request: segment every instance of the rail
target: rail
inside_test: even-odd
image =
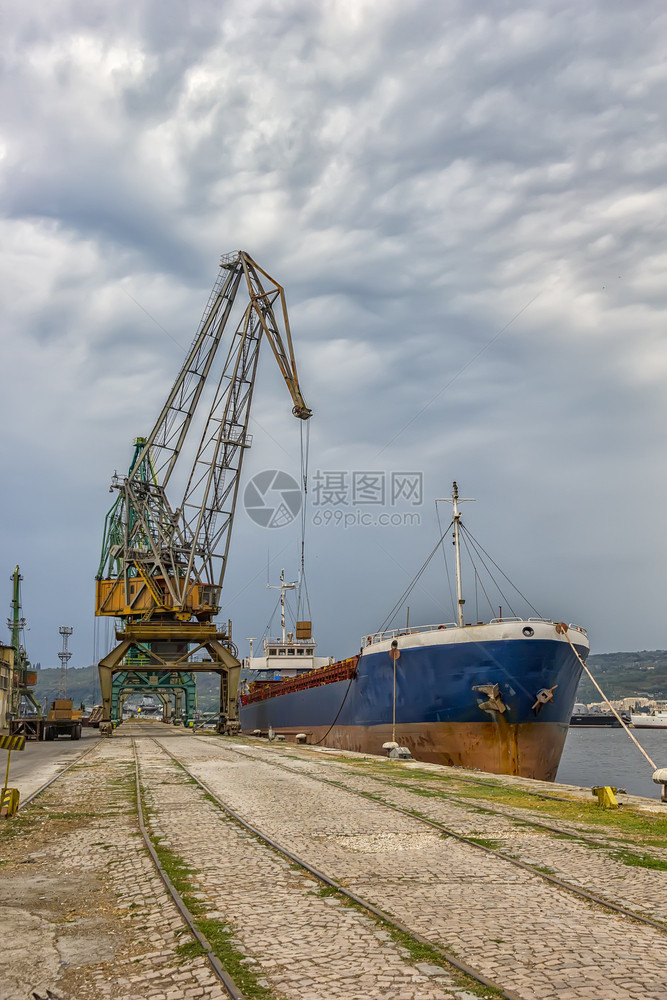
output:
[[[135,782],[138,825],[145,844],[157,871],[170,895],[193,936],[203,949],[209,964],[229,995],[234,1000],[246,1000],[245,995],[241,992],[233,979],[226,971],[215,954],[209,941],[198,927],[194,916],[175,887],[161,863],[145,825],[139,765],[139,760],[136,747],[136,741],[132,737],[132,744],[135,766]]]
[[[350,890],[341,882],[337,881],[318,869],[245,819],[215,794],[209,785],[196,776],[180,759],[163,745],[159,740],[152,738],[155,743],[176,763],[191,780],[195,782],[222,811],[239,825],[289,860],[302,868],[327,887],[331,888],[380,920],[383,924],[396,929],[437,954],[447,963],[481,985],[496,990],[498,995],[506,1000],[520,1000],[518,995],[505,989],[462,961],[452,953],[417,932],[394,917]],[[248,756],[235,749],[232,751],[242,756]],[[232,749],[226,745],[224,749]]]
[[[391,810],[405,815],[416,821],[439,831],[488,855],[492,855],[549,883],[574,895],[612,911],[643,925],[647,925],[666,934],[667,926],[664,922],[645,916],[577,886],[500,850],[487,846],[472,838],[459,833],[440,822],[382,799],[372,793],[343,786],[338,782],[306,772],[298,771],[286,764],[255,757],[225,743],[225,750],[230,750],[240,756],[256,760],[286,771],[308,777],[314,781],[329,785],[370,801]],[[600,847],[606,845],[585,836],[578,832],[574,834],[566,829],[524,819],[519,822],[549,830],[578,841],[584,841]],[[496,814],[508,816],[504,811],[491,809],[485,804],[484,809]],[[381,784],[386,784],[382,779],[365,773],[364,776]],[[453,801],[465,804],[462,800],[454,798]],[[554,798],[545,794],[544,798]],[[529,793],[541,797],[538,793]]]

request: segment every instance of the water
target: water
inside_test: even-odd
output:
[[[653,798],[660,798],[661,787],[652,782],[652,768],[623,729],[571,727],[568,733],[556,780],[560,782],[587,787],[598,785],[608,785],[625,788],[628,793]],[[659,767],[667,767],[667,729],[653,730],[633,730],[633,735]]]

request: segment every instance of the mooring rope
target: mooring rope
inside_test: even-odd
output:
[[[629,728],[620,715],[613,706],[595,679],[570,638],[567,628],[566,627],[563,633],[584,670],[595,687],[602,696],[603,699],[642,754],[656,772],[658,767],[631,732]]]

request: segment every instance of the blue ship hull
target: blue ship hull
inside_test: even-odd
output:
[[[555,778],[572,711],[582,667],[568,642],[555,633],[553,623],[544,624],[528,639],[514,623],[511,629],[494,625],[453,630],[465,636],[424,634],[418,639],[408,635],[396,639],[400,656],[396,661],[396,742],[409,748],[416,759],[548,780]],[[246,733],[274,731],[292,738],[304,732],[308,743],[368,753],[382,753],[382,744],[392,739],[394,668],[389,639],[363,649],[354,677],[246,704],[240,710],[241,730]],[[586,636],[580,629],[572,638],[583,660],[589,651]],[[493,639],[494,631],[503,636]]]

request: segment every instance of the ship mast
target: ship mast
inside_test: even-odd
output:
[[[465,603],[462,593],[462,579],[460,553],[460,526],[461,514],[458,507],[459,503],[468,502],[474,502],[472,498],[460,498],[458,492],[458,487],[456,481],[453,481],[452,498],[443,498],[443,502],[448,502],[452,503],[453,513],[453,531],[455,554],[456,588],[457,592],[457,623],[460,628],[464,625],[464,620],[463,607]]]
[[[287,589],[294,589],[298,586],[296,582],[285,583],[285,578],[284,569],[282,569],[280,577],[280,588],[267,584],[267,589],[280,589],[281,593],[280,599],[281,613],[282,644],[286,644],[286,638],[285,597]]]

